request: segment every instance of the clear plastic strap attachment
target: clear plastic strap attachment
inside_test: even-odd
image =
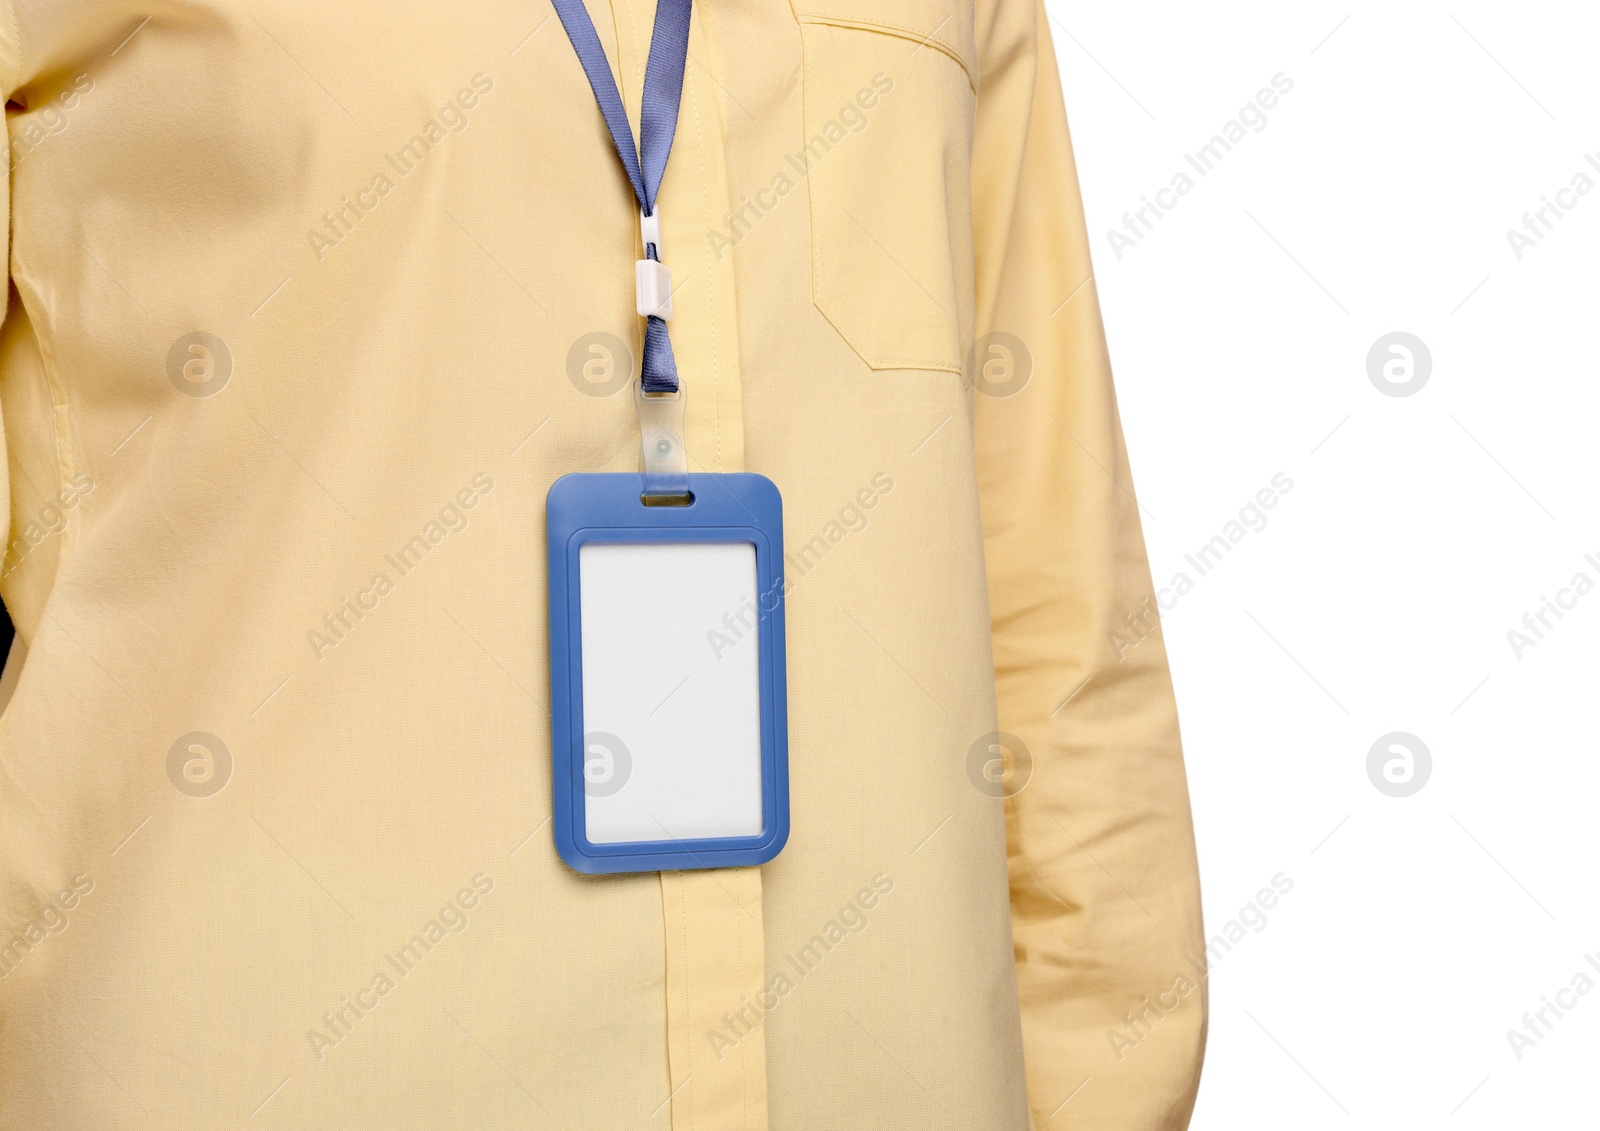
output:
[[[681,381],[677,392],[668,394],[645,394],[641,380],[635,380],[633,385],[640,430],[643,465],[643,499],[647,505],[664,505],[685,504],[690,501],[687,452],[684,444],[685,390]]]

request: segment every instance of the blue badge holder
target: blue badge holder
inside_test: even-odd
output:
[[[554,482],[547,497],[554,840],[561,859],[575,871],[588,874],[628,873],[760,865],[776,857],[789,834],[783,560],[781,498],[777,487],[765,476],[744,473],[687,475],[687,505],[663,505],[648,489],[659,482],[647,474],[574,472]],[[760,830],[753,835],[678,838],[665,828],[661,839],[592,842],[589,837],[588,802],[593,786],[585,771],[593,737],[584,718],[583,612],[580,557],[583,547],[605,544],[652,546],[696,543],[747,544],[754,547],[759,711]],[[667,590],[658,599],[671,603],[675,594]]]

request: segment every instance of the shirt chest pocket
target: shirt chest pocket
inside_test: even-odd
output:
[[[870,368],[961,371],[973,287],[970,168],[976,73],[971,6],[962,0],[793,0],[803,40],[805,146],[803,152],[810,200],[812,295],[815,305]]]

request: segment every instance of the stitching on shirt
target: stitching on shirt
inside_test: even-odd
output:
[[[807,203],[810,221],[811,273],[810,287],[813,306],[871,370],[900,369],[931,370],[961,374],[961,367],[944,360],[905,358],[876,358],[870,356],[832,315],[820,292],[819,268],[823,255],[820,243],[816,186],[819,179],[814,175],[806,178]],[[813,81],[811,64],[817,51],[806,42],[802,25],[802,126],[808,132],[812,118],[810,98]],[[806,19],[801,24],[830,25],[835,21]]]
[[[17,23],[14,4],[7,0],[0,1],[0,32],[5,42],[5,73],[0,76],[0,92],[9,97],[21,83],[22,57],[21,38]]]
[[[716,63],[722,56],[721,46],[715,23],[716,18],[711,7],[701,7],[696,18],[703,32],[711,62]],[[725,196],[728,190],[726,172],[726,104],[720,99],[713,99],[718,111],[717,125],[721,130],[724,152],[722,187]],[[748,467],[748,454],[744,447],[742,414],[739,422],[742,463],[737,470],[742,471]],[[722,469],[720,423],[720,381],[718,380],[717,418],[718,422],[718,469]],[[735,386],[742,406],[743,377],[742,365],[737,369]],[[709,270],[713,270],[711,249],[709,243],[705,252]],[[733,320],[737,328],[737,300],[735,296]],[[735,362],[740,359],[736,343],[734,351]],[[712,217],[707,216],[708,228]],[[714,81],[716,76],[708,67]],[[728,271],[734,271],[731,262]],[[736,287],[730,292],[736,296]],[[714,333],[716,323],[712,322]]]
[[[906,25],[886,21],[858,19],[850,17],[813,14],[805,14],[798,17],[800,23],[826,25],[890,35],[934,48],[949,58],[961,67],[973,92],[977,93],[977,83],[971,67],[960,51],[955,46],[944,39]]]
[[[683,959],[684,1011],[685,1015],[692,1007],[692,993],[690,987],[690,952],[687,909],[687,893],[680,889],[677,894],[683,949]],[[688,1016],[680,1016],[677,1023],[685,1028],[682,1041],[688,1057],[685,1065],[689,1107],[686,1131],[692,1131],[695,1126],[695,1096],[696,1088],[693,1082],[693,1044],[692,1033],[688,1031]],[[681,889],[684,885],[683,877],[674,877],[673,883]]]
[[[696,19],[706,41],[706,45],[712,64],[721,59],[721,46],[715,25],[715,16],[711,8],[702,6]],[[726,172],[726,104],[713,94],[718,113],[717,123],[723,142],[724,153],[722,187],[725,197],[728,191]],[[718,428],[718,470],[722,469],[720,422],[720,374],[714,371],[718,393],[716,405]],[[742,415],[738,422],[742,462],[736,470],[743,471],[749,466],[745,447]],[[735,388],[742,406],[743,374],[741,365],[736,370]],[[708,242],[706,253],[707,270],[714,272],[712,251]],[[737,327],[737,299],[733,303],[733,325]],[[733,355],[736,363],[740,360],[736,342]],[[715,340],[716,321],[713,321],[713,335]],[[716,74],[708,68],[714,82]],[[731,274],[734,268],[730,262],[728,270]],[[708,229],[712,218],[707,215]],[[709,201],[709,191],[703,199]],[[697,113],[697,132],[700,127]],[[736,295],[736,286],[730,293]]]
[[[714,269],[710,262],[709,244],[705,252],[711,347],[714,419],[714,434],[716,445],[716,471],[721,472],[723,468],[720,420],[720,376],[718,363],[719,353],[717,346]],[[705,210],[709,194],[709,182],[702,125],[699,109],[696,83],[692,79],[689,83],[689,94],[696,128],[697,150],[702,181],[702,216],[710,228],[710,216]]]
[[[810,288],[813,306],[819,310],[849,344],[854,345],[826,312],[818,300],[817,289],[818,265],[820,261],[820,251],[818,233],[818,213],[814,178],[808,176],[806,185],[811,249],[810,274]],[[812,53],[805,41],[805,30],[802,26],[801,60],[802,64],[802,139],[809,129],[811,117],[810,102],[813,92]]]
[[[633,56],[635,61],[636,83],[641,93],[644,85],[644,62],[639,47],[638,32],[633,3],[628,0],[623,0],[629,17],[630,33],[633,44]]]
[[[15,254],[14,237],[6,241],[11,261],[11,278],[17,286],[20,303],[28,314],[30,331],[39,352],[41,366],[51,398],[51,434],[59,480],[58,491],[65,491],[73,482],[76,474],[74,457],[76,446],[73,439],[72,410],[65,383],[61,380],[48,334],[41,332],[40,320],[34,317],[26,296],[30,295],[39,300],[42,292],[22,258]],[[67,549],[74,543],[73,533],[77,525],[70,518],[62,532],[57,554],[58,563],[64,560]],[[40,301],[37,309],[46,309],[46,304]]]
[[[663,917],[663,962],[664,1020],[668,1073],[667,1083],[669,1094],[665,1104],[669,1113],[669,1131],[676,1127],[677,1089],[673,1074],[674,1068],[674,1050],[673,1023],[677,1013],[674,1005],[675,983],[675,972],[671,957],[671,911],[673,904],[669,889],[670,873],[659,872],[658,879]]]
[[[745,910],[741,900],[736,895],[733,901],[735,905],[732,914],[739,953],[738,967],[739,973],[739,983],[741,990],[747,983],[744,943],[745,925],[738,913]],[[750,1126],[748,1087],[749,1066],[747,1062],[745,1044],[742,1040],[739,1046],[741,1095],[743,1125],[747,1130]],[[743,889],[738,874],[734,877],[736,889]],[[764,1041],[764,1027],[760,1036]],[[744,996],[741,991],[741,1003]]]

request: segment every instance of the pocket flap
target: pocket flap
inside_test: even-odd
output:
[[[977,67],[973,7],[961,0],[792,0],[795,13],[799,21],[867,29],[898,36],[941,51],[960,64],[967,73],[968,81],[976,91]]]

